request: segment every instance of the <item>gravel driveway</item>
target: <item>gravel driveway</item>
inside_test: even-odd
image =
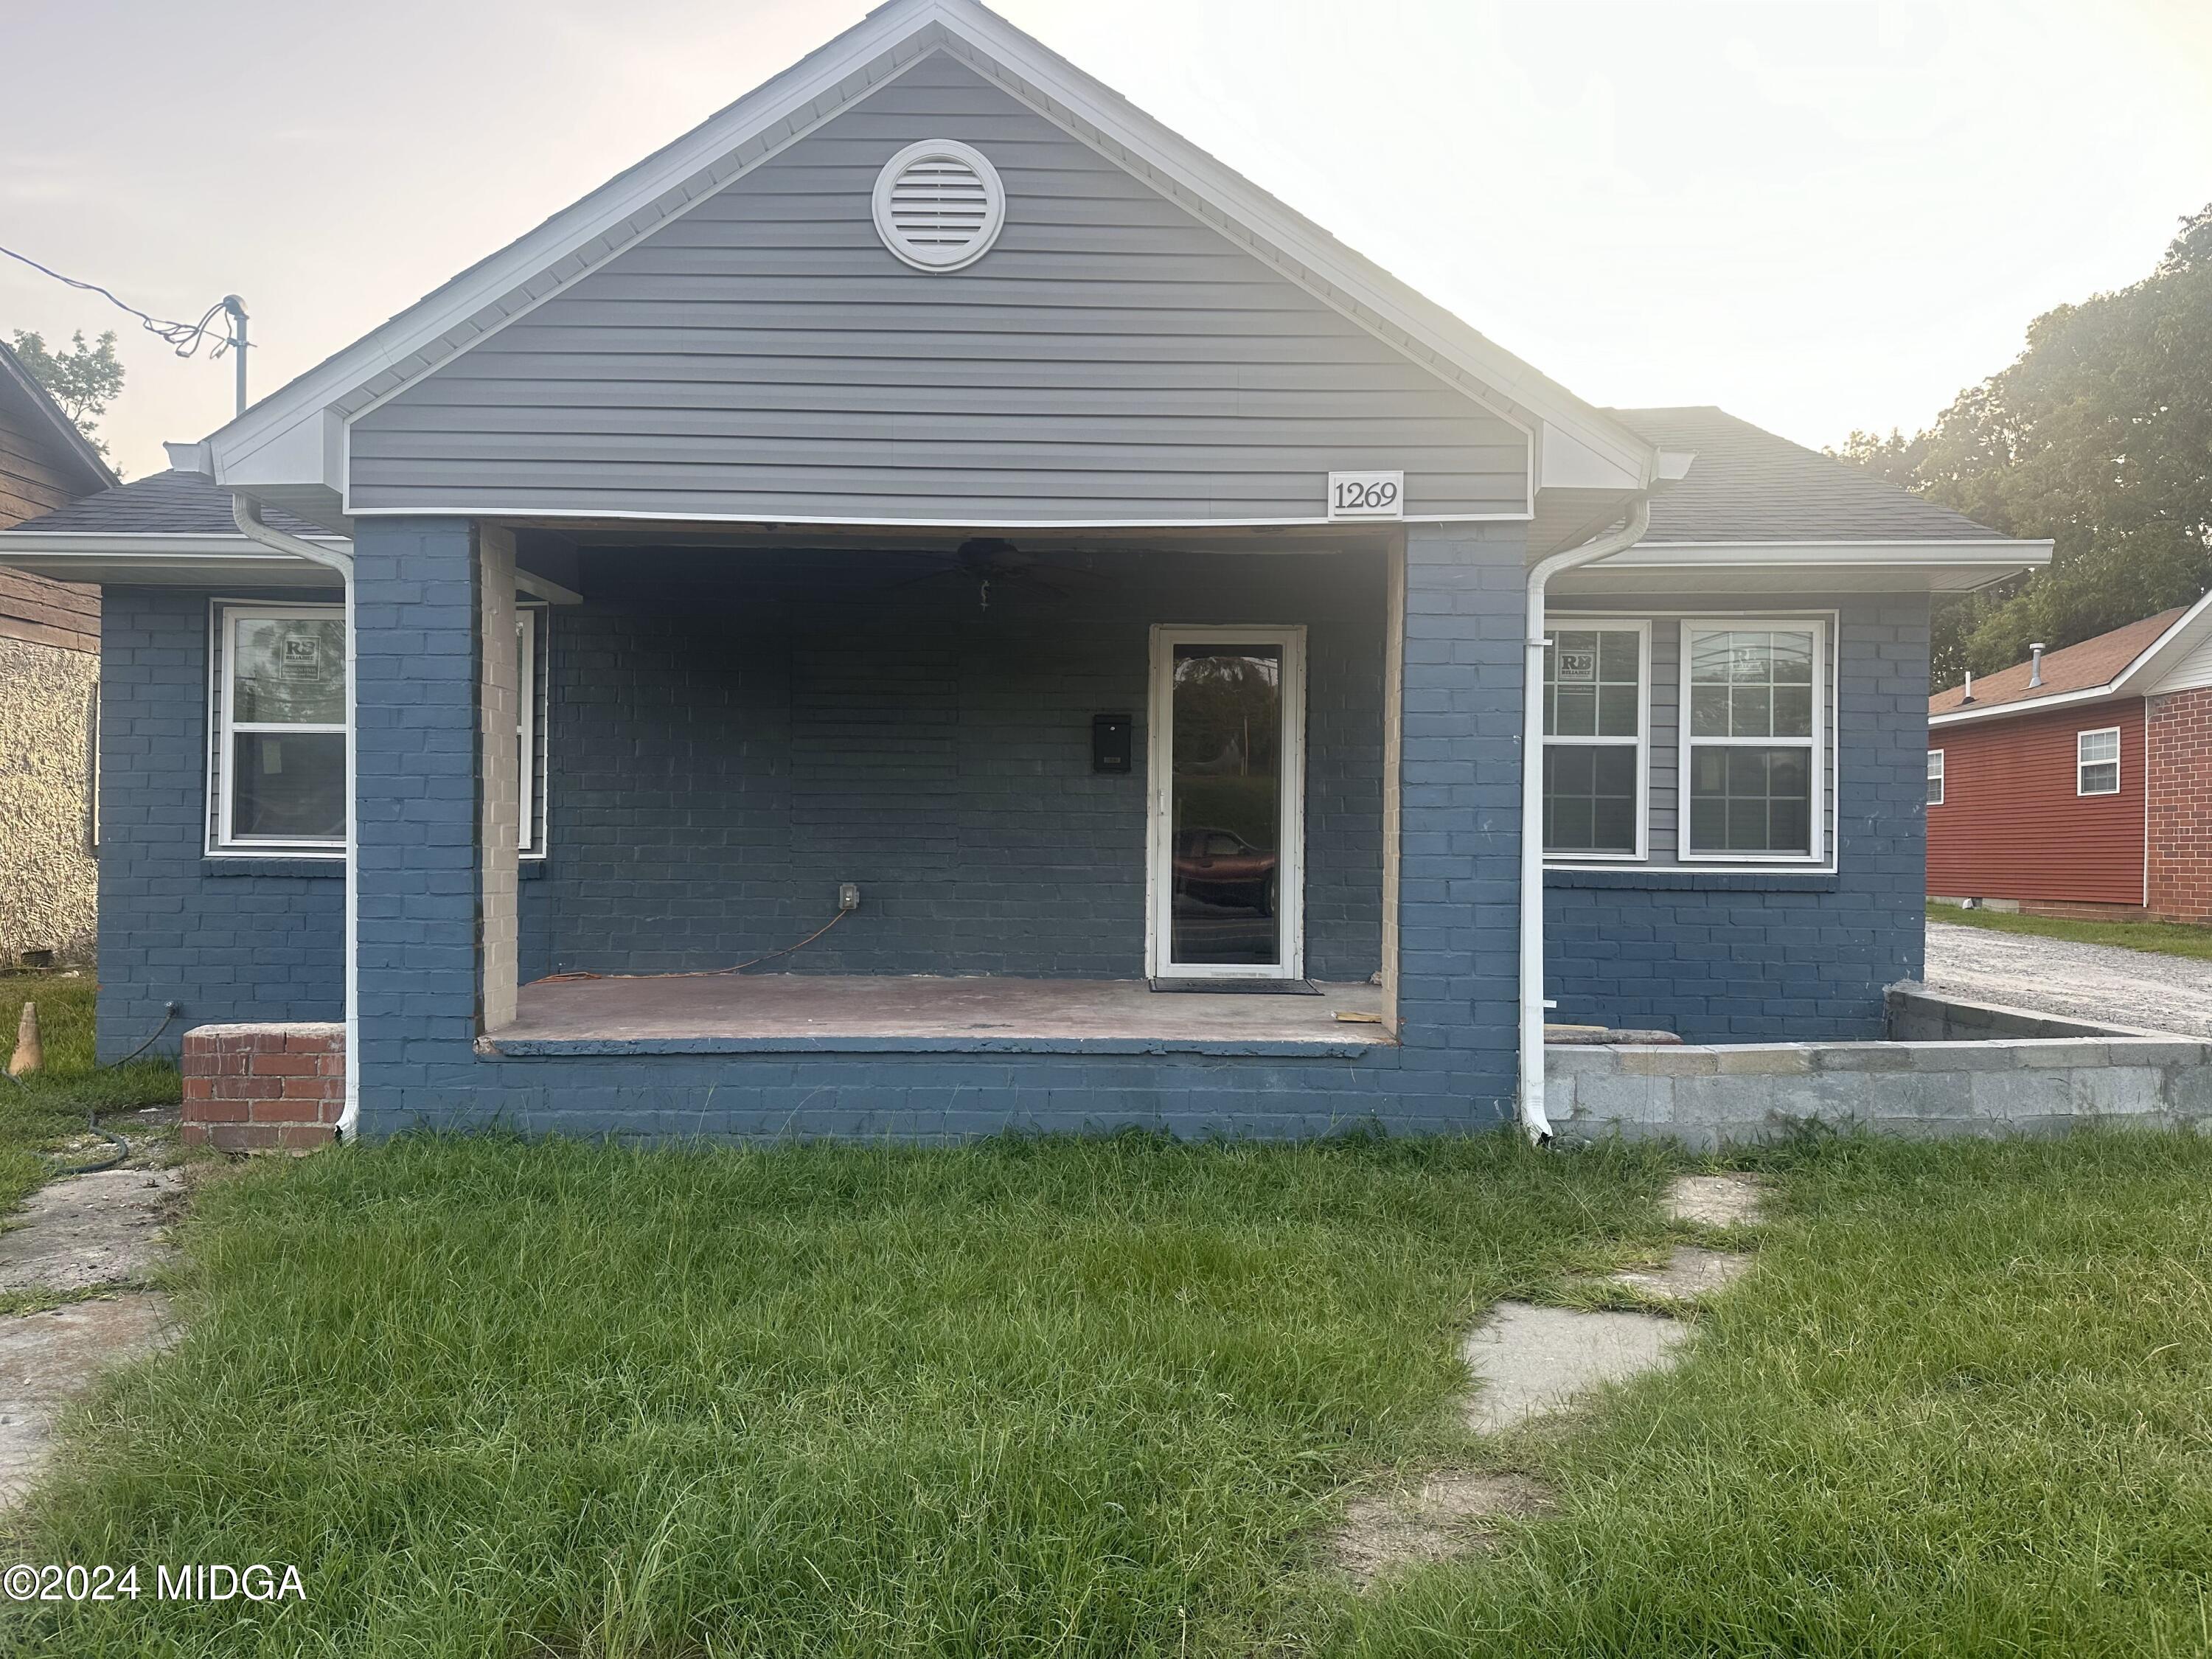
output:
[[[1925,983],[1932,989],[1966,999],[2075,1018],[2198,1036],[2212,1036],[2212,962],[1931,921],[1927,929]]]

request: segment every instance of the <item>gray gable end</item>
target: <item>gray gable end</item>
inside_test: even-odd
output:
[[[1411,517],[1522,518],[1528,509],[1528,437],[945,53],[937,52],[640,243],[355,420],[350,428],[349,511],[1004,525],[1311,520],[1323,517],[1330,470],[1403,469]],[[882,163],[910,142],[945,137],[973,144],[992,160],[1007,187],[1006,227],[988,256],[950,275],[911,270],[881,245],[870,196]]]

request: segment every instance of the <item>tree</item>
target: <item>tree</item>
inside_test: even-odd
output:
[[[2008,534],[2055,540],[2050,568],[1938,608],[1932,665],[1937,687],[1956,684],[1967,668],[1986,673],[2025,659],[2032,641],[2056,648],[2197,598],[2212,584],[2212,204],[2189,218],[2150,276],[2129,288],[2053,310],[2031,323],[2023,354],[2005,370],[1960,394],[1929,429],[1910,439],[1854,432],[1838,454]]]
[[[123,388],[125,370],[115,355],[116,335],[112,330],[100,334],[95,343],[88,347],[81,330],[73,335],[70,350],[52,352],[39,332],[17,331],[13,333],[13,349],[27,371],[45,387],[77,429],[103,458],[107,453],[106,445],[95,435],[97,422]]]

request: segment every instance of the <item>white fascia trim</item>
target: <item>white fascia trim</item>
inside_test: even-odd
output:
[[[2038,698],[2000,702],[1985,707],[1973,706],[1960,708],[1929,715],[1929,723],[1931,730],[1999,717],[2028,714],[2052,708],[2081,708],[2136,694],[2120,692],[2116,681],[2105,684]]]
[[[1532,514],[1523,512],[1407,516],[1395,520],[1307,518],[1233,519],[994,520],[969,516],[950,519],[905,517],[870,518],[845,515],[736,514],[538,507],[533,506],[443,504],[347,509],[349,518],[468,516],[506,521],[560,520],[781,526],[786,526],[979,532],[988,530],[1157,530],[1182,532],[1243,528],[1330,528],[1356,533],[1408,523],[1527,522]]]
[[[2174,648],[2212,605],[2212,591],[2203,595],[2154,641],[2110,683],[2115,690],[2130,688],[2137,678],[2147,674]]]
[[[2050,541],[1992,538],[1948,540],[1783,541],[1739,542],[1646,541],[1590,567],[1597,569],[1639,568],[1723,569],[1769,565],[1865,568],[1949,566],[1984,566],[2000,570],[2031,568],[2050,563],[2053,544]]]
[[[228,563],[243,558],[287,565],[309,562],[274,552],[245,537],[223,533],[141,534],[0,531],[0,560],[12,554],[37,554],[43,556],[63,556],[188,558],[195,556],[221,556]],[[300,538],[333,550],[343,551],[350,544],[344,538],[315,536]]]
[[[1453,364],[1519,408],[1496,411],[1530,434],[1533,461],[1539,429],[1545,422],[1614,465],[1636,489],[1657,475],[1658,452],[1157,122],[972,0],[894,0],[836,40],[337,354],[210,436],[204,446],[215,477],[228,482],[247,458],[387,372],[403,377],[379,394],[378,403],[457,354],[416,356],[519,290],[530,296],[514,310],[477,328],[478,337],[529,310],[820,125],[853,100],[838,93],[842,82],[904,46],[913,49],[866,88],[866,96],[939,48],[991,75],[1010,91],[1067,126],[1070,118],[1095,130],[1075,137],[1128,151],[1116,161],[1157,187],[1171,186],[1206,208],[1283,256],[1286,275],[1419,362],[1425,351],[1442,377],[1477,403],[1484,401],[1438,366]],[[255,477],[256,483],[313,483],[343,489],[343,459],[323,443],[289,447],[294,461],[320,450],[324,469],[315,477]],[[773,141],[739,168],[693,185],[696,177],[741,146],[766,137]],[[596,240],[612,238],[593,259],[579,256]],[[649,212],[679,189],[688,198]]]

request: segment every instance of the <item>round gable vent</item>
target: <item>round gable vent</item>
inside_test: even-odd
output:
[[[957,141],[935,139],[913,144],[891,157],[878,176],[873,195],[874,222],[884,243],[898,258],[918,269],[940,272],[958,270],[981,258],[993,246],[1004,223],[1005,191],[994,167],[979,150]]]

